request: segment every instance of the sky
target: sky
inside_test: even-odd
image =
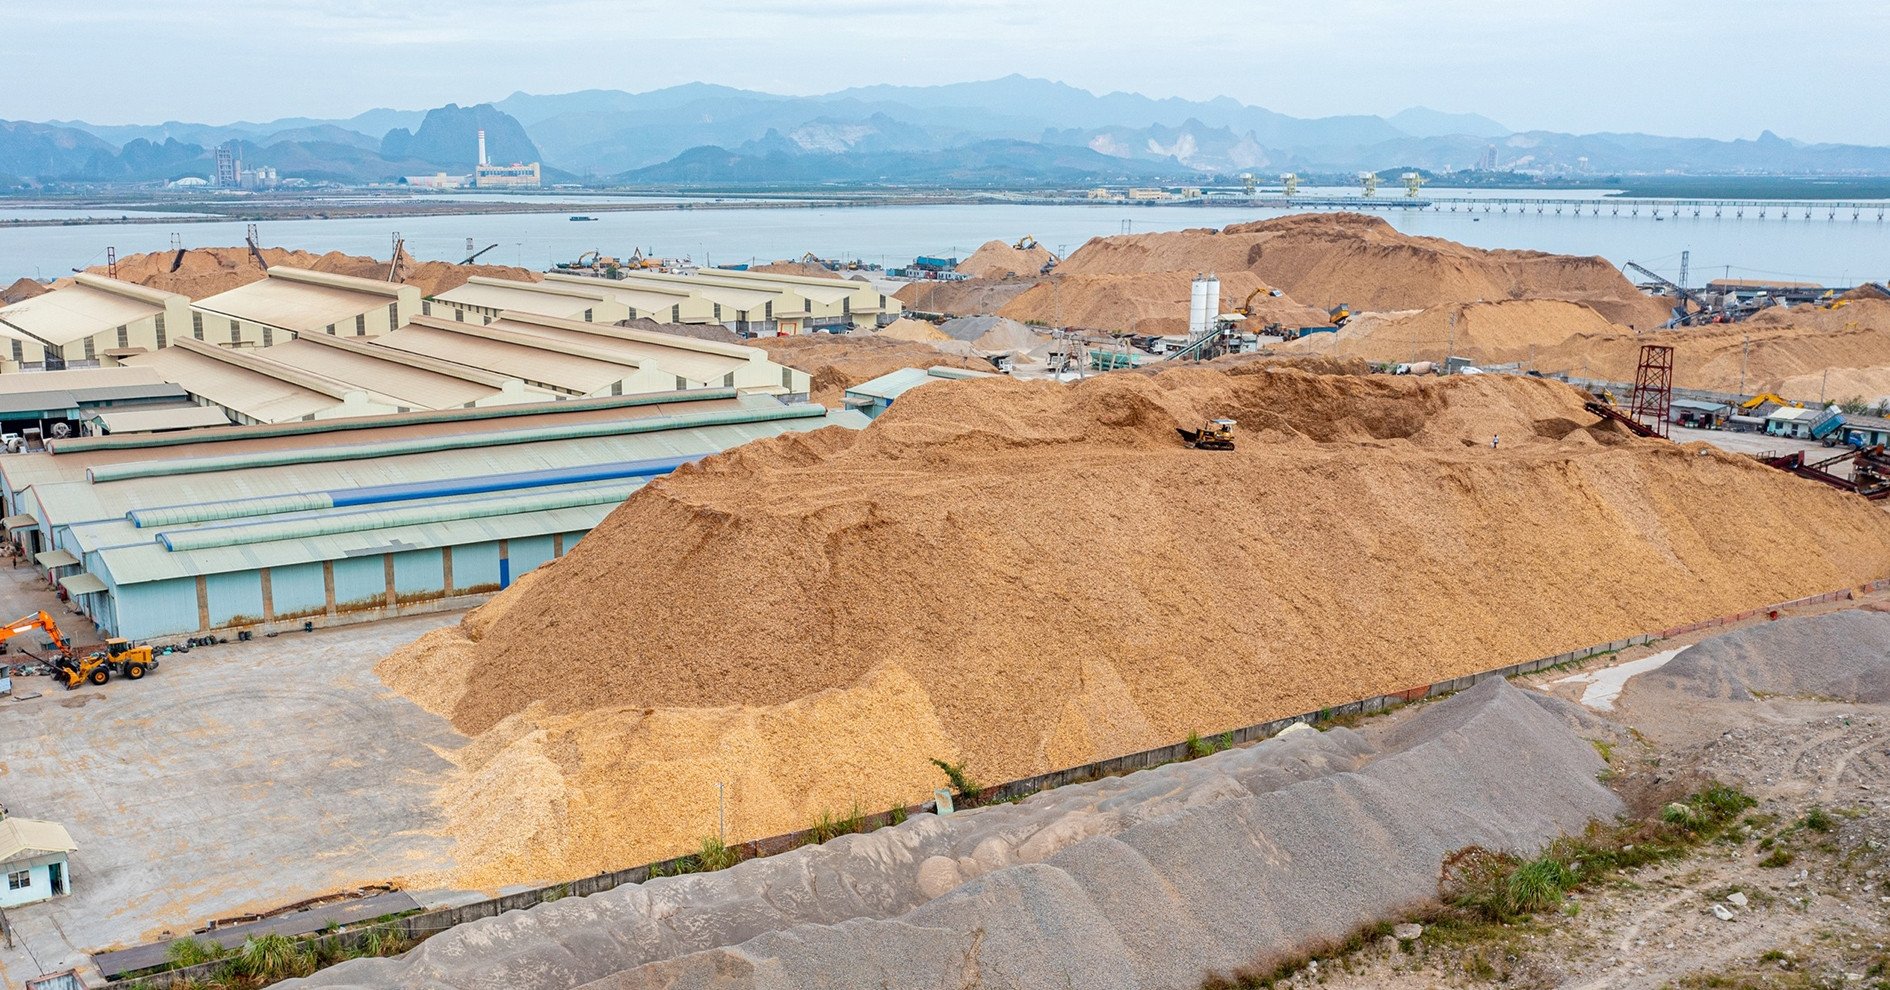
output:
[[[1624,131],[1720,138],[1755,137],[1764,129],[1802,140],[1890,145],[1890,117],[1876,108],[1890,81],[1882,40],[1890,31],[1890,5],[1878,0],[1375,0],[1197,0],[1181,6],[1137,0],[690,0],[447,0],[6,0],[11,43],[0,65],[0,119],[82,119],[93,123],[224,122],[300,116],[344,118],[374,107],[415,109],[593,88],[643,91],[695,80],[798,96],[875,83],[938,84],[1025,74],[1091,89],[1201,99],[1223,96],[1297,116],[1395,112],[1413,105],[1486,114],[1515,130]]]

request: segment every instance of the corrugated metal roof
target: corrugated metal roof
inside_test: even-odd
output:
[[[82,284],[75,283],[23,301],[0,307],[0,322],[52,345],[59,346],[113,330],[119,326],[149,318],[163,312],[164,305]]]
[[[107,433],[132,433],[223,426],[231,425],[227,416],[220,408],[198,405],[186,405],[160,408],[137,408],[101,411],[93,415],[93,420],[101,424]]]
[[[61,391],[49,391],[14,395],[0,396],[0,415],[11,416],[29,412],[35,413],[59,412],[66,415],[79,413],[79,402],[72,393]]]
[[[69,552],[63,549],[54,549],[37,553],[34,559],[42,566],[49,567],[72,566],[80,561]]]
[[[108,587],[105,582],[89,572],[80,571],[60,578],[58,583],[71,594],[91,594],[106,591]]]
[[[115,582],[124,585],[338,559],[587,530],[593,528],[617,506],[597,505],[293,540],[173,552],[156,543],[101,550],[98,556]]]
[[[298,339],[256,351],[256,356],[289,364],[393,398],[407,408],[436,409],[454,408],[490,399],[501,393],[499,388],[402,364],[397,349],[376,348],[344,349]]]
[[[65,828],[59,823],[14,817],[0,819],[0,862],[8,862],[50,853],[73,852],[78,848]]]
[[[153,369],[166,378],[179,384],[189,393],[258,421],[268,423],[298,420],[326,413],[342,405],[341,399],[178,347],[167,347],[156,352],[125,358],[126,363]]]
[[[395,300],[387,296],[276,277],[265,278],[206,298],[193,304],[193,309],[292,330],[322,330],[329,325],[351,324],[357,315],[384,310]]]
[[[20,372],[0,375],[0,394],[15,394],[44,391],[78,391],[104,387],[147,386],[164,384],[164,379],[151,369],[127,366],[117,367]]]
[[[911,389],[929,382],[942,380],[931,376],[923,369],[906,368],[897,370],[845,389],[844,394],[892,401]]]
[[[626,361],[642,365],[652,365],[665,372],[699,382],[719,383],[727,375],[747,366],[750,362],[743,358],[705,352],[610,334],[611,327],[600,327],[597,333],[540,324],[500,320],[495,323],[550,341],[580,345],[622,355]]]
[[[581,317],[586,310],[594,309],[606,300],[603,294],[587,292],[578,287],[559,283],[544,285],[537,283],[523,283],[519,286],[496,284],[489,280],[477,279],[434,296],[436,300],[498,310],[513,310],[565,318]]]
[[[94,520],[68,530],[80,552],[95,553],[112,582],[124,584],[341,558],[362,553],[448,545],[588,529],[611,510],[615,504],[556,509],[239,546],[172,551],[155,542],[153,530],[139,530],[121,518],[130,508],[279,495],[346,487],[479,477],[533,470],[713,453],[758,438],[837,425],[863,429],[867,419],[856,413],[837,413],[822,417],[716,425],[633,434],[356,461],[276,467],[167,478],[161,487],[139,480],[102,484],[72,483],[35,489],[60,516]],[[259,518],[260,523],[341,514],[339,509],[303,511]],[[402,505],[464,503],[465,498],[445,497]],[[529,489],[537,493],[583,488],[581,484]],[[187,526],[164,526],[165,532],[190,530]]]
[[[597,392],[636,373],[636,366],[562,353],[552,347],[536,348],[525,344],[479,336],[475,334],[413,323],[376,339],[374,344],[490,370],[508,369],[530,381],[581,394]],[[503,332],[510,329],[502,319],[492,325]],[[468,324],[469,331],[479,329]]]

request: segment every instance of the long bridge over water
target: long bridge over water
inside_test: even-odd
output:
[[[1815,200],[1600,198],[1500,197],[1412,197],[1399,195],[1334,197],[1277,196],[1214,197],[1158,204],[1214,206],[1245,205],[1271,209],[1317,209],[1446,212],[1458,213],[1646,217],[1657,219],[1679,218],[1844,220],[1883,222],[1890,213],[1890,200]]]

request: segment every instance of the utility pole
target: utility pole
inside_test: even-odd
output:
[[[1742,348],[1740,372],[1740,395],[1746,395],[1746,379],[1747,355],[1749,348],[1749,333],[1742,336]]]

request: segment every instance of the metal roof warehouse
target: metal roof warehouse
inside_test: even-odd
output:
[[[0,490],[8,529],[31,555],[44,554],[52,575],[105,633],[136,639],[241,628],[265,632],[464,606],[565,552],[634,490],[677,465],[760,438],[830,426],[863,427],[861,415],[722,388],[306,422],[80,438],[55,442],[50,452],[0,458]]]

